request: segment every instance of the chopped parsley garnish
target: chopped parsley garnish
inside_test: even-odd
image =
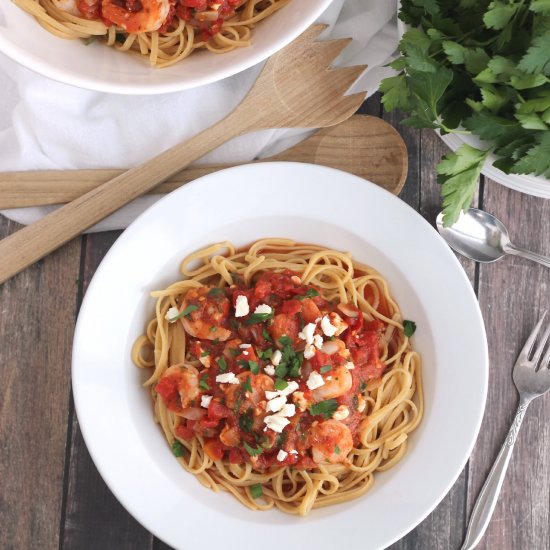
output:
[[[261,484],[255,484],[250,486],[250,492],[251,496],[255,499],[259,498],[263,496],[263,489]]]
[[[241,354],[242,352],[242,350],[237,348],[230,348],[229,351],[232,356],[235,357]]]
[[[288,373],[288,368],[286,364],[287,363],[281,362],[280,364],[276,366],[275,370],[275,374],[277,378],[284,378]]]
[[[363,392],[364,392],[367,386],[367,383],[364,381],[362,381],[360,385],[360,391]]]
[[[246,322],[247,325],[257,324],[271,319],[274,315],[273,309],[271,312],[267,313],[254,313],[250,315]]]
[[[209,330],[209,332],[213,332],[217,331],[217,327],[215,326],[211,326]]]
[[[185,449],[183,445],[177,440],[174,440],[171,447],[172,452],[176,457],[180,457],[184,455]]]
[[[416,323],[413,321],[408,320],[404,320],[403,325],[403,329],[405,336],[409,338],[415,333],[416,329]]]
[[[262,335],[265,340],[268,341],[272,341],[271,338],[271,337],[266,329],[264,328],[262,331]]]
[[[184,317],[185,317],[194,311],[200,308],[199,307],[199,306],[192,304],[188,306],[181,312],[176,316],[171,318],[169,318],[169,322],[173,322]]]
[[[306,291],[305,295],[299,295],[294,297],[298,300],[303,300],[307,298],[312,298],[320,295],[320,293],[315,289],[311,288]]]
[[[214,345],[218,344],[219,342],[219,338],[217,338],[212,341]]]
[[[248,365],[250,370],[253,374],[258,374],[260,370],[260,368],[258,362],[254,361],[248,361]]]
[[[257,457],[263,453],[263,450],[261,446],[255,447],[255,448],[250,446],[247,442],[244,442],[244,446],[249,455],[253,457]]]
[[[207,374],[203,374],[200,379],[199,386],[201,389],[206,390],[210,390],[210,386],[208,383],[207,378]]]
[[[210,355],[210,351],[206,350],[201,353],[201,357],[205,357]]]
[[[279,391],[281,391],[288,387],[288,382],[285,380],[278,378],[277,378],[274,384],[275,389]]]
[[[250,378],[251,377],[247,376],[245,381],[242,385],[242,389],[245,391],[252,392],[251,381],[250,383]]]
[[[320,415],[327,419],[331,417],[338,407],[338,403],[336,399],[330,399],[321,402],[312,404],[310,407],[310,414],[314,416]]]
[[[271,348],[261,351],[263,350],[260,350],[258,351],[258,355],[260,359],[267,360],[271,359],[273,354],[273,349]]]
[[[279,339],[279,343],[283,346],[289,346],[292,344],[293,340],[289,336],[285,335]]]
[[[241,430],[247,433],[251,433],[253,430],[253,413],[252,409],[248,409],[246,412],[239,417],[239,426]]]
[[[336,445],[334,449],[334,452],[339,455],[341,452],[341,451],[338,445]]]
[[[225,294],[223,290],[223,289],[216,287],[209,289],[208,295],[216,297],[221,296]]]
[[[331,370],[332,369],[332,365],[323,365],[320,369],[320,373],[325,373]]]
[[[227,363],[225,357],[221,356],[216,360],[216,361],[219,367],[221,373],[225,372],[227,369]]]

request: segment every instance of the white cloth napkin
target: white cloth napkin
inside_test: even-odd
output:
[[[0,171],[51,169],[71,169],[132,167],[195,135],[224,117],[240,102],[258,75],[262,66],[256,66],[232,77],[195,90],[151,96],[125,96],[89,91],[56,82],[29,71],[0,54],[0,95],[3,99],[0,111]],[[385,65],[396,49],[398,38],[396,18],[397,0],[335,0],[319,21],[330,24],[324,36],[334,38],[351,36],[355,39],[337,62],[341,65],[366,64],[370,66],[351,91],[375,92],[381,79],[390,73]],[[201,159],[201,163],[244,162],[274,154],[310,135],[304,130],[272,130],[259,132],[234,139]],[[146,196],[138,199],[94,226],[90,231],[100,231],[124,228],[160,196]],[[8,217],[25,225],[35,221],[56,207],[37,207],[2,211]],[[204,108],[204,97],[208,97],[208,108]]]

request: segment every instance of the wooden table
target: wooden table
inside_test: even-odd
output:
[[[74,327],[81,300],[97,266],[120,233],[89,234],[73,241],[0,287],[0,549],[132,550],[168,548],[126,513],[101,479],[83,442],[74,409],[70,385],[71,347]],[[461,260],[478,297],[487,329],[490,353],[490,379],[487,406],[480,434],[471,459],[449,493],[431,515],[391,549],[459,549],[473,503],[506,434],[516,409],[517,395],[511,379],[511,369],[519,351],[542,310],[550,306],[550,270],[524,260],[509,258],[494,264],[480,265]],[[525,419],[495,513],[480,549],[519,550],[550,549],[550,394],[533,402]],[[516,243],[550,256],[550,202],[516,192],[484,179],[475,204],[503,219]],[[439,187],[436,182],[435,165],[447,149],[432,131],[408,129],[400,125],[401,115],[383,116],[403,134],[409,150],[410,171],[401,197],[433,224],[439,209]],[[375,96],[365,103],[362,112],[381,116],[379,97]],[[18,230],[17,224],[0,217],[0,238]],[[366,532],[364,550],[369,549]]]

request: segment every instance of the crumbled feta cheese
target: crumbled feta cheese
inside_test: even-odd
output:
[[[296,413],[296,409],[294,404],[288,404],[287,402],[277,414],[284,417],[291,417],[295,415]]]
[[[321,328],[323,332],[326,336],[331,337],[335,335],[338,329],[337,327],[331,324],[329,317],[325,315],[321,320]]]
[[[209,405],[212,400],[213,396],[209,395],[202,395],[201,400],[201,406],[205,408],[208,408]]]
[[[283,430],[290,422],[288,419],[281,416],[273,415],[269,415],[264,418],[264,420],[266,427],[280,434]]]
[[[328,381],[332,380],[332,376],[330,375],[326,377],[326,381]]]
[[[269,412],[278,412],[282,410],[286,403],[286,396],[278,396],[274,398],[267,402],[266,410]]]
[[[272,312],[272,308],[268,305],[266,304],[262,304],[258,306],[257,306],[254,312],[254,313],[259,314],[268,314]]]
[[[322,386],[326,383],[325,382],[322,376],[316,371],[312,371],[310,374],[306,384],[310,390],[313,390]]]
[[[278,452],[277,456],[277,460],[280,462],[284,461],[288,455],[288,453],[282,449]]]
[[[272,365],[268,365],[264,368],[264,372],[270,376],[274,376],[275,374],[275,367]]]
[[[299,384],[295,381],[289,381],[287,387],[282,390],[274,391],[265,391],[265,395],[268,400],[274,399],[276,397],[281,396],[288,396],[299,388]]]
[[[216,376],[216,382],[223,383],[235,384],[239,384],[240,383],[238,378],[237,378],[233,372],[229,372],[227,373],[223,373]]]
[[[289,454],[294,455],[298,455],[298,451],[294,449],[292,450],[291,451],[290,449]]]
[[[164,318],[170,322],[174,322],[175,320],[174,318],[178,316],[179,315],[179,311],[177,307],[170,307],[167,312]]]
[[[349,361],[345,364],[345,365],[348,370],[351,370],[355,368],[355,366],[353,362]]]
[[[249,352],[245,350],[243,350],[242,353],[242,355],[247,356],[249,355]]]
[[[305,359],[309,359],[313,357],[315,354],[316,349],[314,345],[312,344],[309,345],[308,344],[304,350],[304,357]]]
[[[239,348],[243,349],[247,349],[251,347],[251,344],[247,343],[243,343],[239,345]]]
[[[307,344],[309,345],[313,344],[314,338],[314,333],[316,328],[316,324],[312,323],[308,323],[302,330],[298,335],[299,338],[306,341]]]
[[[249,306],[247,297],[244,295],[239,295],[236,300],[235,317],[243,317],[249,314],[250,309]]]
[[[313,343],[316,348],[320,350],[323,345],[323,339],[321,335],[315,334],[314,336]]]
[[[344,405],[340,405],[336,410],[332,416],[333,419],[338,420],[343,420],[349,416],[349,411],[348,407]]]
[[[282,358],[282,352],[279,350],[275,350],[275,351],[272,356],[271,360],[273,365],[277,366],[279,365]]]

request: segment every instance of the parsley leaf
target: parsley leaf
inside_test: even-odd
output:
[[[320,371],[320,373],[325,373],[331,370],[332,369],[332,365],[328,364],[329,365],[325,365],[321,366]]]
[[[263,496],[263,489],[261,484],[255,484],[250,486],[250,492],[251,496],[255,499],[259,498]]]
[[[256,457],[262,454],[263,450],[261,446],[253,447],[252,447],[246,442],[244,442],[244,446],[249,455],[253,457]]]
[[[289,383],[285,380],[278,378],[275,381],[274,386],[276,390],[281,391],[287,388],[288,384]]]
[[[203,374],[200,379],[199,386],[202,389],[207,391],[210,390],[210,385],[208,384],[207,375],[208,374]]]
[[[254,313],[250,315],[246,322],[247,325],[257,324],[271,319],[274,315],[273,309],[271,312],[267,313]]]
[[[169,322],[173,322],[184,317],[185,317],[194,311],[200,308],[199,307],[199,306],[192,304],[188,306],[182,311],[177,315],[175,317],[169,318]]]
[[[252,392],[251,382],[250,381],[250,377],[247,376],[245,381],[242,385],[242,389],[245,391]]]
[[[338,407],[338,403],[336,399],[331,399],[316,403],[311,405],[309,410],[311,415],[315,416],[320,415],[327,419],[331,417]]]
[[[220,356],[216,361],[219,367],[220,372],[224,373],[227,369],[227,364],[226,360],[224,356]]]
[[[258,374],[260,369],[258,362],[254,361],[248,361],[248,366],[250,370],[253,374]]]
[[[472,202],[477,186],[481,170],[489,151],[482,151],[465,144],[454,153],[448,154],[439,164],[437,168],[439,176],[438,181],[442,184],[443,208],[443,222],[448,227],[457,221],[461,210],[467,210]]]
[[[410,338],[415,332],[417,327],[416,328],[416,323],[413,321],[408,320],[404,320],[403,323],[403,330],[406,337]]]
[[[295,299],[300,300],[304,300],[307,298],[312,298],[320,295],[320,293],[315,289],[311,288],[306,291],[305,295],[299,295],[295,296]]]
[[[171,447],[172,452],[175,457],[182,457],[185,453],[185,449],[183,445],[178,440],[174,440]]]

